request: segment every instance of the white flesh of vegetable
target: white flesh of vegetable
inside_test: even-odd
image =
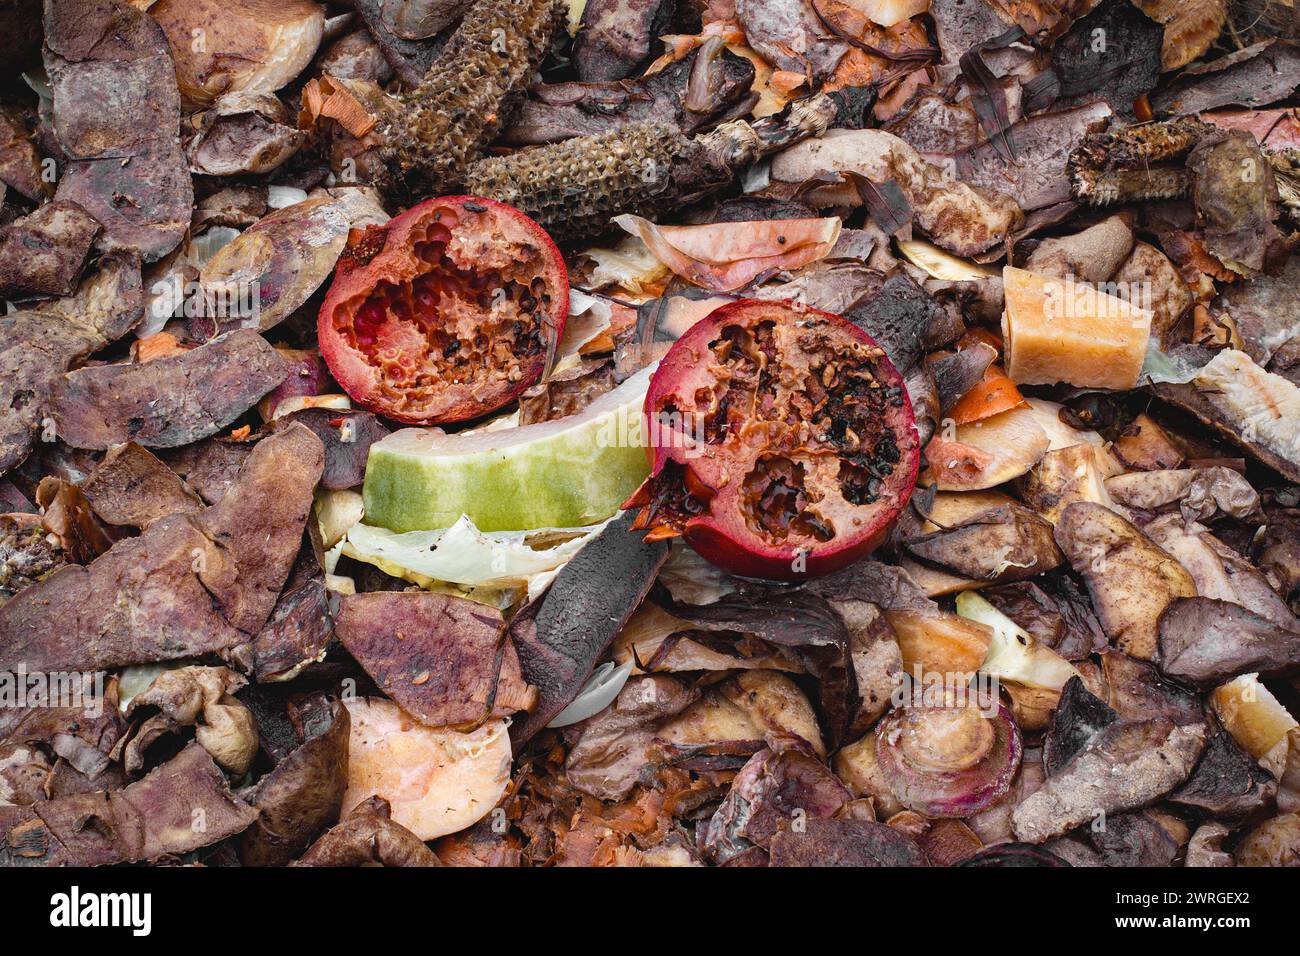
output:
[[[980,670],[984,673],[1004,681],[1030,687],[1059,691],[1071,677],[1078,676],[1078,671],[1056,652],[1037,641],[983,597],[972,591],[965,591],[956,598],[956,613],[965,618],[992,628],[993,638]]]

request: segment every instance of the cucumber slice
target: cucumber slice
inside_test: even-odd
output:
[[[508,531],[552,527],[579,527],[608,519],[649,474],[642,406],[654,366],[642,370],[577,414],[558,420],[502,430],[481,430],[450,434],[435,428],[405,428],[371,446],[363,488],[366,522],[400,532],[448,528],[466,514],[480,531]]]

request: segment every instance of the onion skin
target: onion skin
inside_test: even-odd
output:
[[[879,722],[875,735],[875,743],[878,763],[890,786],[904,805],[929,817],[966,818],[988,808],[1010,788],[1022,760],[1023,746],[1020,731],[1008,709],[999,702],[996,716],[988,719],[994,721],[997,734],[993,750],[975,766],[960,771],[928,773],[912,767],[891,737],[906,711],[896,709]]]

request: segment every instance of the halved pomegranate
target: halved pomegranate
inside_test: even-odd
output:
[[[381,415],[411,424],[451,423],[481,417],[508,403],[542,376],[549,352],[562,334],[568,311],[568,277],[562,256],[542,227],[516,210],[493,200],[467,196],[427,199],[381,226],[352,236],[318,317],[319,348],[334,377],[355,402]]]
[[[745,576],[792,580],[828,573],[860,559],[880,544],[911,495],[918,471],[919,443],[910,401],[900,375],[871,336],[840,316],[779,302],[740,300],[714,310],[676,341],[653,376],[644,407],[652,445],[652,474],[625,506],[641,508],[636,524],[655,539],[681,535],[699,554],[728,571]]]

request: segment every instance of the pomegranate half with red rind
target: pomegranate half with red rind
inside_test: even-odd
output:
[[[687,331],[670,349],[652,379],[644,408],[651,441],[652,474],[625,506],[640,508],[637,524],[656,539],[679,535],[704,558],[737,575],[794,581],[831,572],[864,557],[882,542],[913,491],[921,453],[911,405],[902,378],[878,344],[866,333],[841,316],[780,302],[741,300],[718,308]]]
[[[425,200],[381,226],[352,236],[318,316],[319,349],[336,380],[354,401],[372,411],[407,424],[453,423],[481,417],[507,404],[539,379],[563,331],[568,312],[568,276],[561,254],[545,231],[535,222],[506,204],[467,195]]]

